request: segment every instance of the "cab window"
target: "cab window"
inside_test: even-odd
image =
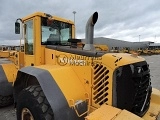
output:
[[[72,26],[71,24],[60,21],[54,20],[49,20],[46,18],[41,18],[41,27],[42,35],[42,39],[41,43],[44,45],[49,45],[62,44],[68,42],[68,38],[69,40],[72,36]]]
[[[33,55],[33,20],[28,20],[30,21],[25,22],[24,27],[25,25],[25,54],[32,55]]]

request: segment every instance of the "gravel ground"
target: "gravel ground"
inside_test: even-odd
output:
[[[154,55],[150,56],[141,56],[145,58],[148,63],[149,64],[151,73],[152,87],[156,88],[160,90],[160,55]],[[8,107],[2,108],[0,110],[0,120],[16,120],[16,113],[13,105]],[[0,59],[0,64],[5,63],[7,63],[10,62],[6,59]]]

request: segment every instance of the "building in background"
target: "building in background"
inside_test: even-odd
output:
[[[160,49],[160,43],[152,43],[154,44],[150,44],[149,47],[149,48],[154,49]]]
[[[145,49],[149,47],[149,45],[155,43],[153,42],[148,41],[142,42],[132,42],[120,40],[108,38],[100,37],[96,37],[98,38],[94,38],[93,42],[95,43],[93,44],[100,44],[107,45],[109,48],[110,51],[113,47],[118,47],[120,50],[124,48],[125,47],[126,49],[126,47],[134,50],[138,50],[138,48],[140,48]],[[82,41],[86,42],[85,41],[84,38]]]

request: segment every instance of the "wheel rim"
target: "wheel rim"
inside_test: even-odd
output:
[[[33,116],[29,109],[25,108],[24,109],[23,107],[21,116],[22,120],[34,120]]]

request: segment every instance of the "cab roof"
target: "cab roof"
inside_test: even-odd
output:
[[[74,22],[70,20],[56,16],[53,16],[47,13],[39,12],[35,12],[35,13],[28,15],[22,18],[22,20],[23,22],[29,19],[37,16],[44,17],[48,17],[52,16],[51,20],[52,19],[53,19],[64,22],[72,24],[74,24]]]

